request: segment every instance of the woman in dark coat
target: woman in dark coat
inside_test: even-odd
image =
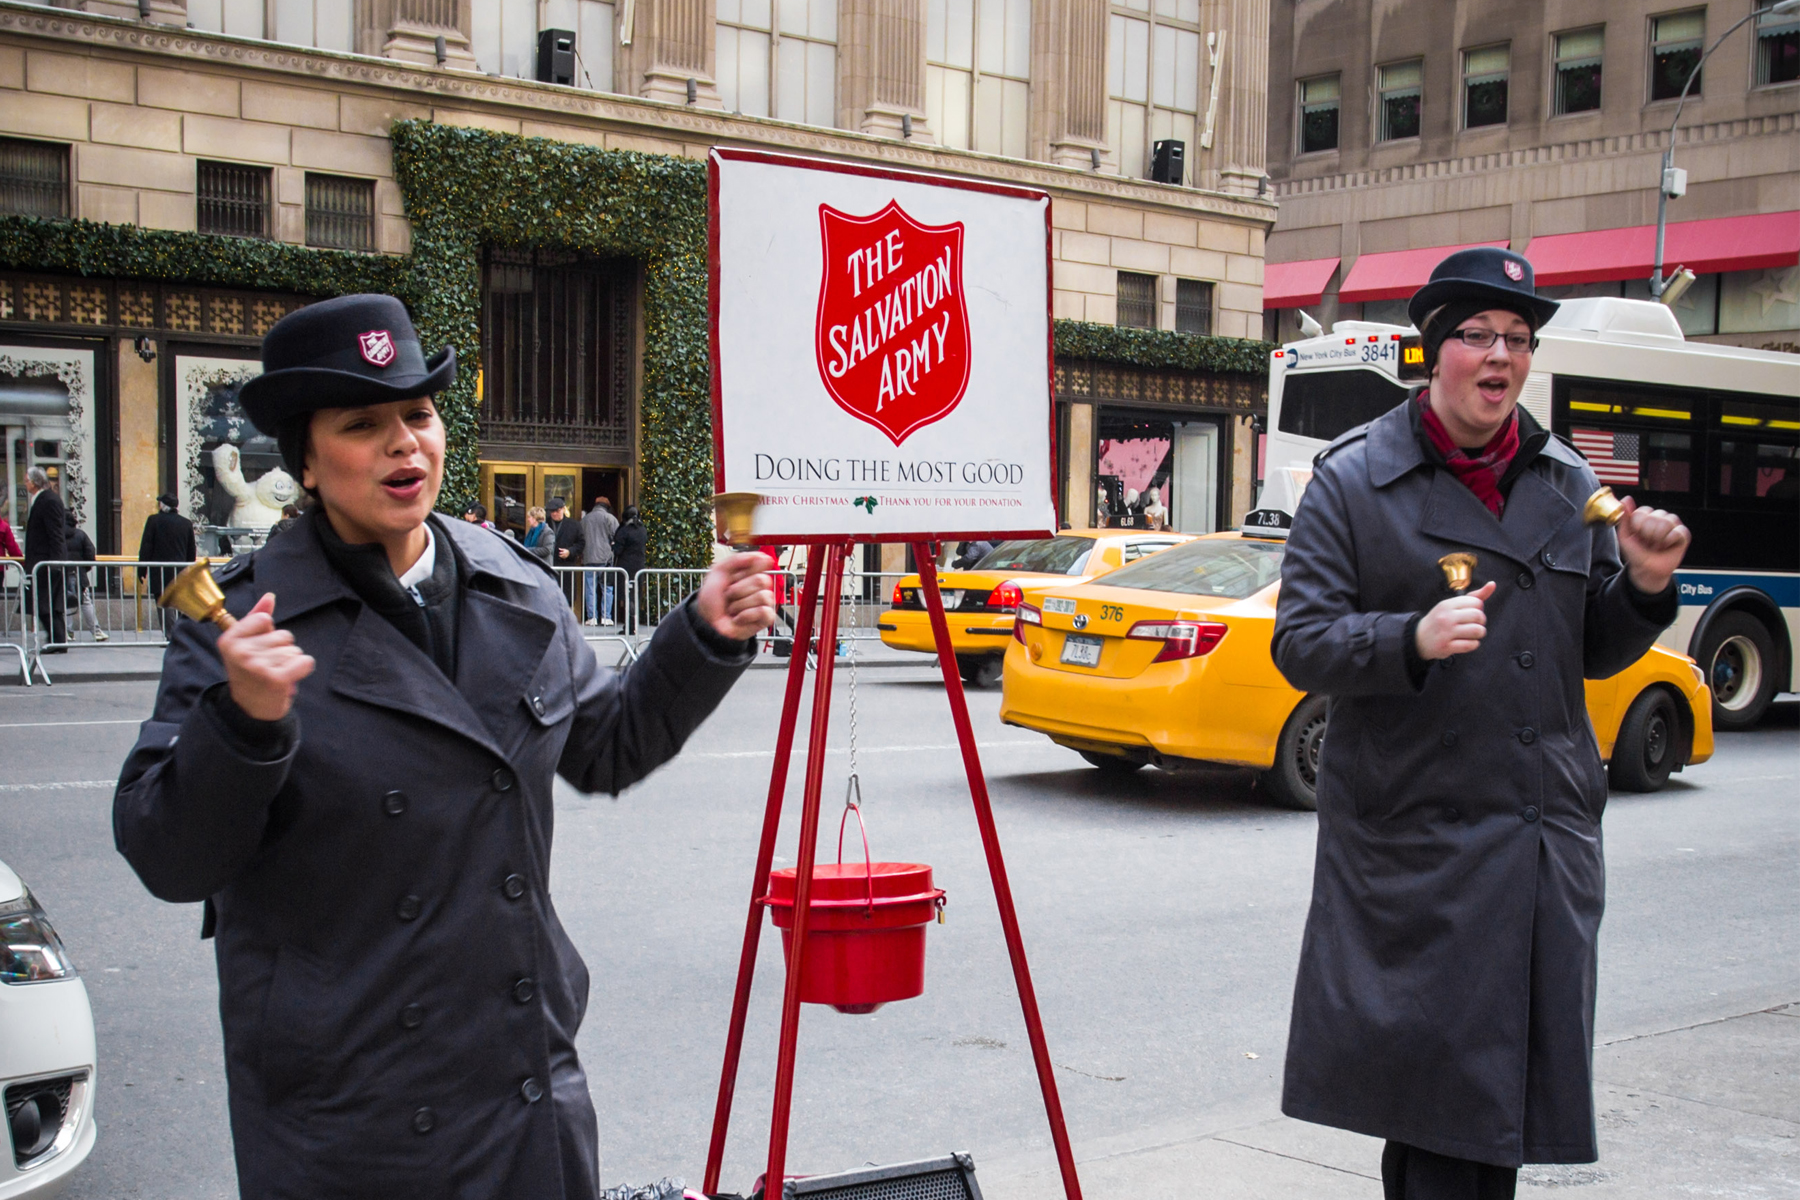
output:
[[[1557,307],[1533,295],[1531,264],[1509,251],[1482,249],[1450,255],[1410,304],[1433,371],[1428,389],[1324,451],[1296,514],[1284,563],[1273,648],[1277,665],[1296,688],[1331,696],[1330,723],[1319,766],[1316,876],[1294,998],[1282,1110],[1291,1116],[1387,1139],[1382,1171],[1389,1200],[1489,1200],[1511,1196],[1521,1162],[1584,1163],[1597,1158],[1590,1073],[1598,933],[1604,897],[1600,823],[1607,792],[1582,681],[1612,675],[1640,657],[1677,613],[1673,579],[1688,533],[1671,514],[1632,507],[1617,530],[1583,524],[1583,504],[1599,485],[1584,459],[1517,408],[1539,327]],[[1471,589],[1453,595],[1439,559],[1460,551],[1476,556]]]
[[[548,889],[556,775],[583,791],[619,792],[674,755],[748,664],[772,603],[759,554],[723,562],[622,676],[600,670],[550,572],[508,539],[431,513],[441,480],[445,433],[430,396],[449,383],[455,362],[448,348],[428,364],[398,300],[360,295],[322,302],[285,317],[264,340],[265,373],[241,397],[250,419],[276,435],[286,460],[318,502],[283,536],[218,573],[235,627],[181,621],[167,653],[155,709],[125,764],[115,801],[116,843],[153,893],[172,902],[208,901],[207,932],[215,931],[229,1098],[240,1188],[244,1197],[592,1200],[598,1188],[597,1124],[575,1044],[589,992],[586,966],[558,920]]]
[[[636,505],[627,505],[624,510],[624,518],[613,536],[614,563],[631,577],[645,568],[647,533],[639,518]]]

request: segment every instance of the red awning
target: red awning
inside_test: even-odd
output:
[[[1470,244],[1364,254],[1357,259],[1340,286],[1338,299],[1343,302],[1360,302],[1408,298],[1428,281],[1432,271],[1444,258],[1457,251],[1482,246],[1507,247],[1507,241],[1490,241]]]
[[[1681,265],[1699,274],[1787,267],[1800,263],[1800,210],[1777,213],[1672,223],[1666,227],[1664,261],[1666,273]],[[1532,262],[1539,287],[1646,278],[1654,269],[1655,225],[1535,237],[1524,252]]]
[[[1266,263],[1263,293],[1265,310],[1317,305],[1340,262],[1338,257],[1276,264]]]

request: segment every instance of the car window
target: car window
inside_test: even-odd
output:
[[[1128,543],[1124,552],[1124,560],[1128,563],[1178,544],[1175,540],[1151,540]]]
[[[1199,540],[1177,545],[1108,574],[1102,582],[1105,586],[1237,599],[1245,598],[1278,581],[1285,543],[1217,539]]]
[[[973,569],[984,571],[1016,571],[1038,573],[1080,575],[1094,544],[1094,538],[1070,536],[1058,536],[1048,539],[1019,540],[1003,542],[977,563]]]

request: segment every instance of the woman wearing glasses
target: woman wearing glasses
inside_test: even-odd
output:
[[[1591,1074],[1597,935],[1604,893],[1600,824],[1606,780],[1585,707],[1583,679],[1613,675],[1642,655],[1677,612],[1673,578],[1689,536],[1676,516],[1632,505],[1617,529],[1583,524],[1583,504],[1599,484],[1583,458],[1517,406],[1541,326],[1558,306],[1534,295],[1532,265],[1509,251],[1483,247],[1449,255],[1408,306],[1423,339],[1431,380],[1390,413],[1342,437],[1320,455],[1288,539],[1273,647],[1277,665],[1296,688],[1333,697],[1318,778],[1319,833],[1314,888],[1295,992],[1282,1107],[1290,1116],[1387,1139],[1381,1167],[1387,1200],[1495,1200],[1512,1195],[1521,1162],[1582,1163],[1597,1159]],[[1472,585],[1453,593],[1439,560],[1456,552],[1475,556]]]

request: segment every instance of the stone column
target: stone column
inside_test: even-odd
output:
[[[479,69],[470,45],[471,0],[362,0],[356,5],[358,52],[426,65],[438,64],[437,38],[444,40],[444,66],[472,72]]]
[[[1100,151],[1102,171],[1116,170],[1116,155],[1107,142],[1106,54],[1107,6],[1097,0],[1037,0],[1033,7],[1032,55],[1033,101],[1030,122],[1030,152],[1033,157],[1059,165],[1091,169],[1094,150]]]
[[[714,0],[623,0],[619,7],[619,90],[628,94],[633,88],[640,97],[682,104],[688,103],[688,80],[695,82],[695,105],[715,110],[724,109],[718,94],[714,74],[716,40]]]
[[[1217,53],[1217,66],[1204,70],[1200,143],[1194,165],[1197,186],[1242,195],[1257,195],[1266,176],[1268,100],[1269,0],[1202,0],[1202,23]],[[1212,135],[1210,148],[1205,143],[1209,117]],[[1216,86],[1217,106],[1210,101]]]
[[[841,0],[839,23],[839,126],[875,135],[935,145],[935,134],[928,128],[925,106],[925,44],[926,0]]]

